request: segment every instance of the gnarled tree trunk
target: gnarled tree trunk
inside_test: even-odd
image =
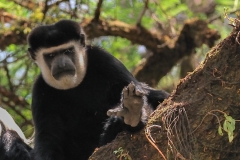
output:
[[[149,160],[170,159],[189,159],[214,160],[218,159],[235,160],[240,159],[240,122],[236,121],[236,127],[233,135],[234,139],[230,144],[227,132],[223,131],[223,136],[219,135],[218,131],[219,125],[223,126],[225,119],[224,114],[232,116],[236,120],[240,120],[240,43],[239,45],[240,37],[238,34],[240,30],[240,26],[236,26],[234,31],[225,39],[213,48],[207,55],[203,63],[193,72],[182,79],[176,89],[167,100],[166,99],[151,116],[145,129],[140,132],[133,135],[122,133],[112,142],[98,149],[90,158],[91,160],[102,159],[118,159]]]

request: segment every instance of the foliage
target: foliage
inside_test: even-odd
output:
[[[234,132],[233,132],[235,129],[235,119],[232,118],[232,117],[225,114],[224,115],[225,119],[223,125],[224,132],[225,130],[228,134],[229,143],[230,142],[232,142],[234,137],[233,134],[234,136]],[[222,127],[220,126],[219,125],[218,130],[219,135],[223,136]]]

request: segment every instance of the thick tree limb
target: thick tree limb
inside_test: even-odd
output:
[[[194,52],[194,50],[204,44],[207,44],[210,48],[216,40],[220,38],[219,33],[208,28],[207,23],[202,20],[194,19],[186,21],[181,31],[177,40],[173,39],[165,42],[166,43],[158,47],[158,48],[151,57],[150,57],[141,65],[135,69],[134,74],[136,78],[140,81],[145,82],[153,87],[157,85],[160,78],[167,74],[176,63],[185,56],[187,56]]]
[[[123,22],[116,20],[110,20],[112,21],[104,20],[100,20],[97,22],[93,21],[90,19],[84,19],[80,24],[82,25],[84,30],[90,40],[91,39],[96,38],[102,36],[118,36],[130,40],[132,43],[137,44],[135,43],[144,45],[149,49],[153,50],[157,49],[157,45],[160,45],[164,43],[168,37],[165,37],[160,34],[155,34],[140,26],[130,25],[127,24]]]
[[[91,23],[89,19],[85,19],[81,24],[83,26],[84,30],[90,39],[93,38],[103,36],[119,36],[127,39],[134,43],[145,45],[148,49],[152,50],[154,54],[150,57],[133,72],[137,79],[148,84],[152,86],[156,86],[161,77],[168,73],[173,66],[182,58],[187,55],[189,55],[193,52],[195,48],[199,47],[204,44],[206,44],[211,47],[214,43],[220,37],[218,32],[209,29],[206,22],[202,20],[196,19],[190,20],[185,23],[182,30],[179,35],[179,37],[172,39],[166,35],[163,35],[159,33],[153,33],[146,29],[140,26],[132,26],[119,21],[108,21],[102,20],[98,22],[92,22]]]
[[[116,140],[99,149],[92,155],[91,160],[109,158],[107,159],[117,160],[119,147],[130,157],[135,160],[141,159],[148,160],[158,160],[163,158],[153,146],[146,138],[146,135],[160,151],[169,159],[240,159],[240,122],[240,90],[240,64],[240,45],[237,41],[240,39],[239,35],[240,25],[229,36],[213,48],[207,55],[205,60],[196,70],[180,81],[176,89],[168,99],[164,101],[156,111],[152,114],[144,131],[133,135],[121,133]],[[232,116],[236,120],[236,124],[233,136],[233,142],[229,143],[228,134],[222,128],[223,136],[219,136],[218,129],[222,127],[225,120],[224,114]]]

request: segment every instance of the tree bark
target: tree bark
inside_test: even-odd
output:
[[[218,128],[223,125],[225,119],[224,114],[232,116],[235,120],[240,120],[240,46],[239,42],[240,38],[239,34],[240,26],[236,26],[233,32],[225,39],[209,51],[203,63],[194,71],[181,80],[175,91],[171,95],[168,99],[164,101],[150,117],[147,126],[141,132],[131,135],[127,133],[122,133],[112,142],[98,149],[90,158],[90,160],[105,159],[119,160],[121,155],[134,160],[151,160],[168,159],[188,159],[215,160],[219,159],[224,160],[235,160],[240,159],[240,122],[236,121],[236,128],[233,135],[234,139],[230,144],[227,132],[223,131],[223,137],[218,134]]]

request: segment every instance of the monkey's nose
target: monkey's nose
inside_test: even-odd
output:
[[[64,69],[66,67],[66,63],[64,62],[60,62],[58,65],[59,68]]]

